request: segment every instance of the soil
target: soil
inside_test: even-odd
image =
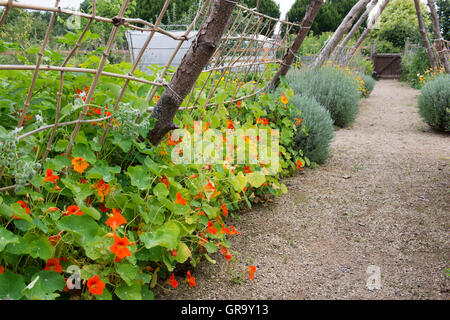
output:
[[[227,262],[220,253],[213,254],[216,264],[205,261],[194,271],[197,287],[191,288],[179,277],[180,286],[176,289],[157,289],[156,299],[340,299],[450,299],[450,278],[445,272],[450,266],[449,226],[450,200],[450,136],[433,131],[420,118],[417,111],[417,97],[420,92],[394,80],[380,80],[370,98],[361,101],[361,111],[356,122],[350,128],[338,130],[331,146],[331,155],[326,164],[315,169],[305,169],[299,174],[284,181],[290,191],[266,206],[260,205],[230,221],[241,234],[231,237],[234,262]],[[380,268],[381,288],[368,288],[367,281],[370,275],[367,270],[372,264]],[[256,266],[255,278],[250,280],[246,271],[249,265]]]

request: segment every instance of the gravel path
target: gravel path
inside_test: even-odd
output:
[[[383,80],[378,82],[372,96],[362,102],[360,116],[351,128],[338,130],[332,144],[332,154],[327,164],[316,169],[305,169],[300,175],[284,180],[290,192],[266,206],[261,205],[241,215],[240,221],[232,221],[241,234],[232,237],[234,262],[226,262],[220,254],[213,255],[218,264],[203,262],[195,272],[197,287],[189,288],[180,277],[180,286],[175,290],[157,290],[156,299],[450,299],[450,277],[445,274],[445,269],[450,267],[449,225],[450,199],[450,136],[434,132],[420,120],[416,107],[418,91],[392,80]],[[368,265],[377,265],[381,272],[381,289],[369,290],[366,286]],[[245,274],[244,281],[233,281],[237,273],[249,265],[255,265],[257,269],[254,281]]]

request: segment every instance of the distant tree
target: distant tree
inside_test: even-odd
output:
[[[419,30],[416,11],[414,1],[408,0],[397,0],[393,1],[390,1],[380,18],[379,30],[374,30],[370,38],[379,40],[385,48],[392,47],[389,51],[398,52],[402,52],[407,38],[414,43],[422,43],[422,39]],[[420,3],[421,10],[423,15],[424,23],[427,29],[430,30],[431,23],[428,10],[423,3]]]
[[[314,34],[320,34],[324,32],[334,32],[338,27],[344,18],[354,5],[356,4],[357,0],[327,0],[316,17],[311,29]],[[307,7],[311,0],[296,0],[296,1],[288,12],[287,16],[290,22],[300,23],[303,18]]]
[[[259,5],[258,10],[259,12],[272,17],[276,18],[280,18],[281,12],[278,4],[273,0],[259,0]],[[257,4],[258,0],[243,0],[239,2],[240,4],[249,8],[255,8]]]
[[[436,0],[436,3],[438,7],[438,14],[440,18],[440,23],[442,30],[442,35],[444,39],[450,41],[450,0]]]
[[[163,16],[162,24],[189,24],[202,4],[204,0],[172,0],[164,17]],[[139,18],[152,22],[156,21],[165,2],[165,0],[141,0],[136,8],[134,15]],[[259,12],[263,13],[272,17],[279,18],[281,14],[279,6],[274,0],[259,0]],[[238,3],[244,6],[251,8],[255,8],[258,0],[243,0]]]

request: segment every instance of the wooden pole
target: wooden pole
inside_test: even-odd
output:
[[[333,56],[334,58],[338,58],[342,55],[342,51],[345,47],[350,39],[351,39],[362,24],[368,17],[370,13],[376,5],[378,2],[378,0],[372,0],[372,1],[365,11],[354,25],[350,31],[338,47],[334,52]]]
[[[173,120],[182,103],[193,87],[199,76],[213,55],[230,21],[233,10],[236,6],[238,0],[214,0],[210,13],[206,21],[201,28],[191,46],[183,58],[177,70],[166,89],[161,96],[151,115],[157,120],[154,127],[147,136],[148,139],[153,145],[157,145],[166,134],[177,127],[173,122]]]
[[[371,0],[359,0],[353,7],[344,19],[323,50],[319,54],[313,64],[313,68],[320,68],[323,64],[329,57],[331,53],[335,48],[341,40],[346,32],[350,29],[353,23],[356,18],[364,8],[368,5]]]
[[[435,39],[435,45],[439,60],[441,64],[445,69],[446,73],[450,73],[450,68],[448,60],[446,56],[445,51],[444,40],[441,33],[441,28],[436,6],[435,1],[433,0],[427,0],[427,4],[430,10],[432,20],[433,24],[433,28]]]
[[[282,62],[278,71],[273,78],[269,86],[270,88],[274,89],[278,87],[280,81],[280,77],[285,76],[288,72],[304,40],[309,32],[312,25],[320,9],[325,2],[322,0],[311,0],[301,24],[301,26],[297,33],[296,37],[294,41],[288,51],[284,57]]]
[[[428,56],[432,67],[435,68],[437,67],[436,59],[429,40],[428,38],[426,29],[423,21],[423,17],[421,11],[420,4],[419,0],[414,0],[418,21],[420,33],[425,46],[426,50]]]
[[[347,61],[349,61],[353,56],[357,50],[361,45],[363,42],[367,37],[373,28],[376,22],[381,15],[385,8],[388,4],[390,0],[383,0],[385,1],[381,3],[380,8],[375,14],[372,19],[367,26],[358,40],[353,46],[350,50],[347,56]]]

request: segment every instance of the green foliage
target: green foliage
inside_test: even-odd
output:
[[[355,69],[359,72],[364,74],[370,76],[373,74],[374,69],[374,65],[370,57],[364,56],[361,54],[355,54],[352,59],[350,63],[351,67]]]
[[[446,132],[450,132],[450,75],[444,75],[438,77],[424,86],[419,97],[418,103],[419,113],[423,120],[433,128],[440,131]]]
[[[333,120],[335,125],[342,127],[347,127],[354,121],[359,111],[359,107],[358,103],[359,95],[357,87],[354,79],[344,72],[335,68],[325,67],[319,70],[311,70],[300,72],[291,72],[287,77],[288,81],[295,93],[316,98],[317,101],[329,111]]]
[[[276,18],[280,18],[281,12],[279,6],[276,1],[272,0],[271,0],[243,0],[239,2],[240,4],[249,8],[255,8],[257,4],[258,1],[259,1],[259,4],[258,11],[266,15]]]
[[[305,156],[309,158],[312,161],[321,164],[325,162],[329,155],[329,146],[334,135],[333,121],[328,110],[327,110],[317,102],[315,98],[299,95],[295,95],[291,102],[295,107],[296,109],[300,111],[299,116],[302,120],[300,124],[297,127],[297,132],[294,139],[296,147],[304,152]],[[305,126],[308,129],[305,131],[301,130],[301,126]],[[294,122],[298,123],[298,118],[294,118]]]
[[[377,52],[384,53],[395,53],[403,51],[406,39],[409,38],[412,43],[419,43],[422,41],[420,35],[414,1],[408,0],[396,0],[390,2],[384,10],[379,20],[379,29],[374,31],[371,35],[371,38],[381,42],[377,48]],[[424,20],[426,26],[430,26],[430,20],[427,9],[423,3],[420,3]]]
[[[311,30],[315,35],[325,32],[334,32],[339,26],[346,15],[357,2],[359,0],[327,0],[320,10],[312,26]],[[307,8],[311,0],[296,0],[287,14],[289,21],[299,23],[301,22],[306,12],[306,8]]]
[[[146,110],[156,102],[147,103],[145,96],[151,85],[131,81],[117,110],[112,109],[124,79],[101,77],[89,106],[84,102],[93,74],[66,73],[61,99],[60,122],[77,120],[85,105],[87,109],[86,119],[96,122],[83,123],[70,154],[65,154],[74,126],[58,126],[46,162],[41,159],[47,147],[50,128],[25,137],[23,134],[54,122],[59,88],[59,73],[40,72],[23,128],[15,129],[34,71],[0,71],[0,153],[0,164],[4,168],[0,180],[2,186],[21,185],[0,195],[0,298],[27,299],[65,299],[69,295],[63,291],[65,277],[69,276],[68,266],[75,265],[81,269],[81,280],[97,279],[105,284],[104,290],[97,295],[83,283],[81,299],[152,299],[152,290],[157,284],[164,285],[169,273],[182,263],[195,267],[204,258],[213,261],[207,254],[230,247],[231,227],[226,215],[236,216],[242,208],[251,208],[255,200],[269,195],[278,196],[288,191],[280,181],[282,177],[296,172],[297,161],[308,164],[309,160],[293,145],[297,128],[292,121],[297,111],[288,101],[294,93],[284,81],[280,90],[284,96],[270,93],[226,105],[235,92],[219,86],[210,102],[219,104],[215,107],[179,111],[174,120],[183,134],[180,143],[172,134],[155,147],[145,138],[155,122]],[[265,174],[270,165],[262,160],[236,162],[240,149],[234,149],[222,163],[175,162],[178,147],[188,143],[187,134],[215,132],[223,136],[232,125],[235,129],[252,130],[261,129],[258,137],[241,138],[247,150],[256,145],[259,137],[269,145],[279,141],[279,167],[270,174]],[[254,91],[255,82],[243,82],[245,74],[233,73],[231,78],[242,87],[237,99]],[[89,68],[98,64],[102,50],[96,50],[80,58],[79,66]],[[125,75],[133,66],[125,62],[114,64],[107,62],[104,70]],[[153,66],[154,75],[135,70],[136,77],[154,82],[162,67]],[[119,212],[125,221],[119,226],[111,225],[110,217]],[[64,44],[72,44],[77,39],[75,33],[64,36]],[[112,125],[106,134],[106,120],[97,120],[107,115],[112,115]],[[194,95],[199,95],[207,74],[202,74]],[[215,149],[217,144],[205,139],[202,150]],[[46,56],[52,64],[61,62],[61,58],[48,52]],[[278,129],[278,140],[268,140],[265,135]],[[199,130],[195,131],[194,120],[208,119]],[[268,66],[265,77],[271,78],[276,70],[275,66]],[[233,138],[221,144],[225,148],[235,147]],[[113,246],[120,237],[123,256]],[[12,48],[17,44],[1,42],[0,48]],[[199,96],[199,105],[207,99]],[[106,138],[102,147],[100,143],[102,135]],[[33,48],[29,55],[37,55]],[[24,63],[30,62],[25,56]]]
[[[420,75],[425,73],[425,71],[431,67],[431,65],[427,54],[425,48],[421,48],[417,50],[410,52],[402,57],[402,72],[401,79],[410,83],[412,87],[416,88],[420,88],[422,84],[420,79]]]
[[[436,0],[437,7],[440,20],[440,24],[442,29],[442,36],[443,36],[445,40],[450,41],[450,18],[449,20],[450,14],[450,0]]]
[[[359,87],[362,97],[369,97],[372,92],[374,88],[376,83],[375,79],[374,79],[369,75],[364,74],[360,74],[361,78],[360,86]]]
[[[199,0],[172,0],[167,10],[168,14],[163,17],[162,23],[163,25],[184,24],[190,24],[198,9],[200,4]],[[155,22],[166,0],[144,0],[139,2],[139,5],[133,13],[134,16],[151,22]],[[260,0],[259,8],[259,12],[276,18],[280,18],[280,8],[274,0]],[[256,0],[245,0],[240,2],[241,5],[251,8],[256,8]]]

